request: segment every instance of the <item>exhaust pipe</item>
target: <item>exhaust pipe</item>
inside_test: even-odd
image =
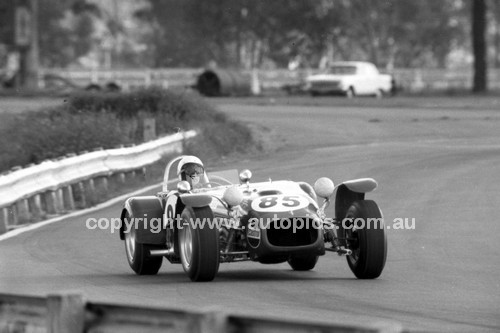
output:
[[[170,256],[174,254],[174,249],[153,249],[155,250],[150,250],[150,256],[154,257],[163,256]]]

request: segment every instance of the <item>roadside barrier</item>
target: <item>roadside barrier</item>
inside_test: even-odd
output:
[[[168,136],[132,147],[103,150],[77,155],[54,161],[50,160],[37,165],[17,170],[7,174],[0,175],[0,235],[22,223],[40,220],[51,215],[55,215],[74,210],[76,206],[86,207],[89,202],[95,195],[108,190],[108,180],[112,177],[123,184],[126,180],[127,176],[132,177],[137,173],[144,174],[146,166],[158,161],[165,155],[178,153],[182,153],[184,141],[195,136],[196,131],[189,131]]]
[[[76,333],[151,332],[201,333],[258,332],[262,333],[279,332],[309,333],[318,332],[360,332],[382,332],[387,333],[402,332],[401,326],[396,323],[384,322],[356,324],[350,323],[346,324],[327,320],[319,322],[311,320],[305,321],[294,318],[292,319],[255,316],[236,314],[215,310],[211,311],[191,311],[176,309],[132,306],[92,302],[87,302],[81,294],[67,293],[69,294],[50,294],[48,298],[0,294],[0,332],[10,333],[17,332],[58,333]]]

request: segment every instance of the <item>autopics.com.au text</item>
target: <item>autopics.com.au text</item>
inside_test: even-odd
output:
[[[128,233],[133,229],[148,229],[153,233],[158,233],[166,228],[174,228],[181,229],[189,226],[193,229],[199,229],[208,228],[212,229],[226,227],[231,227],[235,228],[239,227],[253,229],[252,230],[273,228],[274,229],[292,229],[294,234],[297,230],[314,228],[317,229],[337,229],[342,228],[347,230],[370,229],[415,230],[415,218],[395,218],[391,224],[385,224],[383,218],[346,218],[339,222],[327,218],[322,221],[315,217],[301,217],[279,218],[276,214],[271,218],[253,218],[249,219],[247,224],[240,226],[239,220],[223,218],[204,218],[184,219],[179,216],[175,218],[148,218],[145,214],[144,217],[124,218],[122,222],[122,218],[88,218],[86,221],[86,227],[91,230],[109,230],[113,233],[122,229],[124,233]]]

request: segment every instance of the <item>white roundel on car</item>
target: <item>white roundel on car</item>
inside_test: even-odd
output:
[[[283,212],[296,210],[304,208],[309,205],[309,200],[305,197],[301,195],[268,195],[266,196],[258,197],[252,201],[251,206],[252,210],[259,212]]]

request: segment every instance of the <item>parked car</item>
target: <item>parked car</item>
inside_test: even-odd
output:
[[[313,186],[307,183],[288,180],[271,180],[263,182],[251,182],[251,173],[248,169],[239,173],[234,169],[207,174],[200,159],[194,156],[181,156],[169,161],[165,171],[163,191],[154,196],[138,196],[127,199],[121,214],[120,238],[125,241],[125,250],[130,267],[137,275],[150,275],[157,274],[165,257],[171,264],[181,264],[191,281],[209,281],[214,279],[221,263],[251,261],[267,264],[288,263],[294,271],[312,270],[318,261],[318,257],[330,252],[345,256],[348,264],[355,276],[360,279],[373,279],[379,277],[384,267],[387,253],[387,243],[382,214],[374,200],[365,200],[365,194],[375,189],[378,184],[371,177],[346,181],[335,186],[329,178],[319,178]],[[332,200],[335,206],[335,217],[327,217],[325,211]],[[168,180],[176,163],[179,180],[174,182]],[[364,225],[359,225],[360,221],[369,221]]]
[[[384,74],[380,74],[378,70],[374,64],[367,62],[350,62],[336,62],[331,65],[325,73],[313,75],[306,78],[306,83],[307,89],[312,96],[331,94],[343,95],[350,98],[354,96],[361,95],[375,96],[379,98],[393,91],[393,79],[391,75]]]

